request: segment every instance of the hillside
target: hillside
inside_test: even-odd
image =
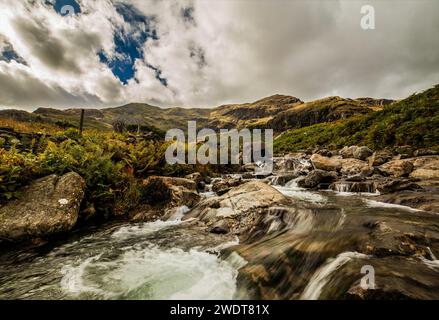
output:
[[[164,131],[174,128],[186,129],[188,121],[197,121],[197,125],[201,128],[205,126],[211,110],[203,108],[160,108],[146,104],[134,103],[119,107],[103,109],[104,118],[103,120],[107,123],[111,123],[117,119],[122,119],[127,122],[136,124],[143,123],[154,126]]]
[[[229,128],[268,128],[273,129],[278,133],[294,128],[300,128],[324,122],[330,122],[348,118],[357,115],[362,115],[380,110],[385,106],[390,104],[393,100],[367,98],[353,99],[347,99],[339,97],[330,97],[308,102],[304,102],[297,98],[292,96],[278,94],[250,103],[224,105],[214,108],[162,108],[140,103],[133,103],[118,107],[101,109],[85,109],[85,129],[112,130],[112,125],[116,121],[135,126],[139,125],[155,128],[159,131],[164,131],[173,128],[187,129],[187,121],[197,121],[198,128],[210,127],[214,129]],[[0,111],[0,118],[9,119],[25,122],[33,122],[51,124],[62,128],[79,127],[80,109],[59,110],[50,108],[40,108],[32,113],[16,110],[6,110]]]
[[[410,145],[418,147],[426,147],[439,149],[439,85],[420,93],[416,94],[387,106],[382,110],[361,115],[357,115],[349,119],[341,120],[331,123],[322,123],[298,129],[293,129],[285,132],[275,140],[275,151],[280,153],[321,146],[335,149],[347,145],[366,145],[374,149],[391,148],[395,146]]]
[[[253,103],[227,105],[221,106],[215,109],[211,112],[209,117],[208,126],[212,128],[239,128],[266,127],[267,123],[280,113],[303,103],[300,99],[291,96],[279,95],[275,95],[259,100]]]
[[[267,128],[272,128],[277,132],[281,132],[288,129],[304,127],[324,122],[330,122],[348,118],[354,115],[359,115],[369,113],[377,110],[381,110],[383,106],[393,102],[390,100],[379,100],[368,98],[362,98],[354,100],[337,97],[329,97],[310,102],[296,105],[274,116],[267,124]]]

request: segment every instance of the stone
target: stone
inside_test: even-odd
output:
[[[342,159],[341,162],[341,171],[342,175],[348,176],[357,175],[368,176],[372,174],[374,170],[370,168],[367,162],[361,160],[350,158],[347,159]]]
[[[80,205],[84,196],[85,186],[85,182],[83,178],[76,173],[72,172],[62,176],[52,175],[34,181],[27,186],[20,190],[18,198],[7,203],[0,208],[0,239],[15,241],[26,240],[38,237],[46,237],[57,234],[70,231],[76,224],[79,216]]]
[[[379,167],[380,170],[394,177],[401,177],[408,176],[412,171],[414,166],[413,165],[410,160],[394,160],[384,164]]]
[[[376,182],[376,188],[379,192],[383,194],[396,192],[406,190],[419,190],[423,188],[418,185],[418,184],[409,179],[395,178],[397,179],[388,178],[383,180],[379,181]]]
[[[367,147],[365,146],[360,146],[362,147],[358,147],[353,150],[353,157],[356,159],[361,160],[365,160],[373,154],[373,151]]]
[[[192,218],[196,218],[211,226],[211,230],[216,227],[225,227],[225,221],[227,221],[227,227],[229,231],[238,234],[245,235],[265,213],[266,209],[273,206],[290,203],[290,200],[274,188],[259,180],[253,180],[234,187],[224,195],[205,199],[199,202],[184,218],[186,220]]]
[[[212,184],[212,191],[213,191],[219,195],[222,195],[226,193],[233,187],[239,186],[239,185],[243,183],[242,179],[237,178],[227,177],[228,178],[214,180]]]
[[[193,181],[188,179],[182,178],[155,176],[151,176],[143,181],[143,185],[141,190],[143,202],[141,206],[129,214],[132,221],[149,221],[159,219],[167,219],[174,213],[176,208],[184,206],[193,207],[201,198],[197,190],[197,184]]]
[[[330,158],[322,156],[318,154],[313,154],[310,159],[311,162],[314,168],[317,169],[328,171],[339,171],[342,167],[342,163],[340,158],[336,157],[332,157]]]
[[[390,152],[384,151],[374,152],[368,159],[368,162],[371,167],[374,166],[379,166],[391,160],[392,160],[393,156]]]
[[[346,146],[339,151],[339,155],[340,155],[344,158],[354,158],[354,151],[356,150],[357,146]]]
[[[337,175],[335,172],[331,172],[322,170],[315,170],[311,172],[305,178],[297,181],[299,187],[306,188],[317,188],[319,185],[324,184],[329,184],[337,179]]]

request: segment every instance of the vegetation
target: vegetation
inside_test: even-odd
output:
[[[284,133],[275,140],[274,147],[276,153],[290,152],[320,146],[334,149],[349,145],[366,145],[377,150],[405,145],[409,145],[419,148],[425,147],[439,150],[439,84],[435,87],[418,94],[413,95],[406,99],[392,104],[379,111],[352,117],[348,119],[329,123],[322,123],[303,128],[290,130]]]

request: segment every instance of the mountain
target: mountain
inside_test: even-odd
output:
[[[163,131],[173,128],[178,128],[186,130],[188,121],[196,121],[198,128],[248,128],[273,128],[278,134],[290,128],[297,128],[323,122],[329,122],[375,111],[392,102],[392,100],[364,98],[354,100],[337,97],[331,97],[305,103],[298,98],[291,96],[278,94],[250,103],[224,105],[214,108],[163,108],[141,103],[133,103],[118,107],[101,109],[86,109],[84,127],[99,130],[112,130],[112,124],[116,122],[123,123],[127,125],[139,125],[157,129]],[[41,122],[54,124],[63,128],[78,127],[81,113],[80,109],[71,109],[61,110],[49,108],[40,108],[32,113],[15,110],[6,110],[0,111],[0,118],[11,118],[19,121],[30,122]]]
[[[419,148],[431,148],[439,150],[439,85],[423,92],[413,95],[403,100],[389,104],[381,110],[353,116],[348,119],[344,119],[329,123],[321,123],[297,129],[292,129],[285,132],[275,140],[275,151],[279,153],[299,150],[319,146],[333,149],[351,145],[365,145],[377,150],[398,146],[409,145]]]
[[[212,110],[208,120],[208,127],[215,128],[242,128],[265,127],[267,123],[280,113],[303,103],[301,100],[295,97],[282,95],[274,95],[269,97],[262,99],[252,103],[238,104],[224,105]]]
[[[110,123],[117,119],[121,119],[129,123],[137,124],[138,123],[145,123],[149,125],[154,126],[164,131],[174,128],[187,129],[187,121],[197,121],[198,127],[202,128],[206,125],[208,117],[211,111],[210,109],[202,108],[160,108],[146,104],[134,103],[119,107],[103,109],[104,119],[105,122]]]

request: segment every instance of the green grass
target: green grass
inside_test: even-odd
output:
[[[365,145],[377,150],[404,145],[408,145],[418,148],[431,148],[439,150],[439,84],[435,87],[388,106],[382,110],[364,115],[350,118],[346,120],[330,123],[323,123],[298,129],[289,130],[275,140],[274,147],[276,153],[290,152],[319,146],[334,149],[349,145]]]

